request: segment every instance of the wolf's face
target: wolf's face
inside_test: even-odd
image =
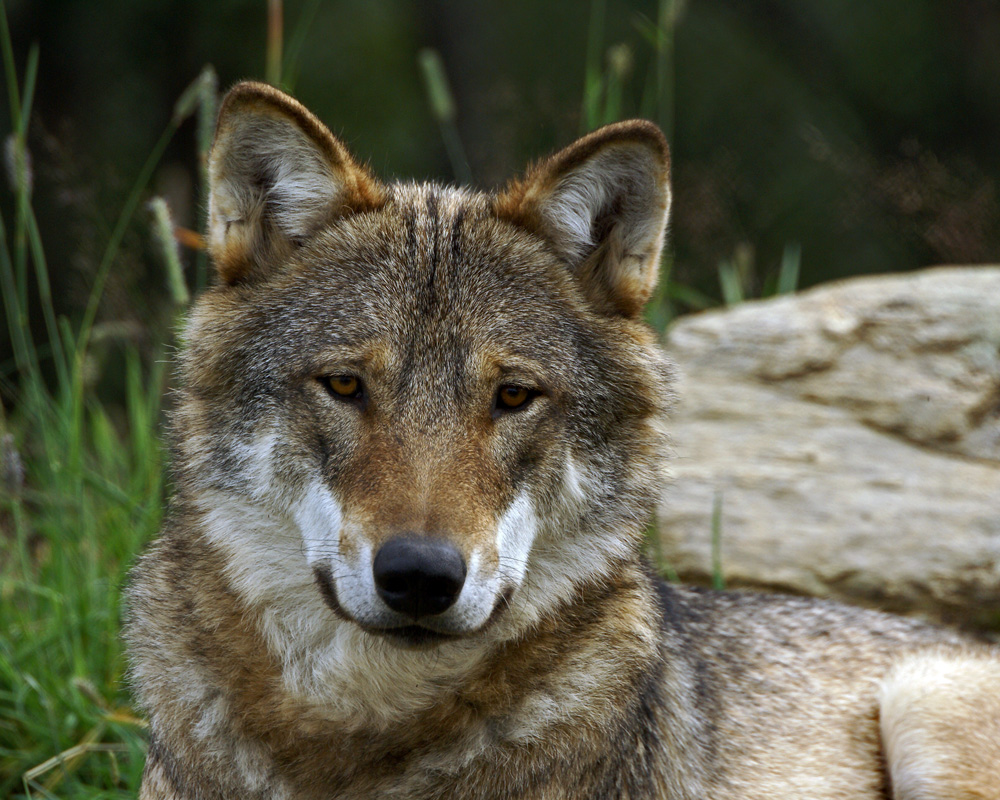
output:
[[[177,415],[180,495],[205,510],[210,537],[235,554],[236,571],[274,571],[255,599],[274,605],[283,589],[308,590],[342,621],[399,644],[427,644],[481,633],[511,613],[527,624],[586,581],[598,580],[634,554],[660,482],[666,367],[638,315],[654,284],[668,202],[665,144],[649,123],[630,123],[597,132],[547,162],[497,196],[427,185],[380,185],[358,166],[325,128],[293,100],[264,86],[243,83],[227,97],[212,157],[211,246],[221,282],[198,303],[186,334],[185,386]],[[241,523],[215,520],[219,508],[241,507]]]

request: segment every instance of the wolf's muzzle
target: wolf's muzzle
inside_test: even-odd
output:
[[[377,593],[388,607],[415,620],[442,613],[456,602],[466,579],[466,564],[460,552],[452,545],[444,541],[406,535],[389,540],[378,550],[373,563],[373,575]]]

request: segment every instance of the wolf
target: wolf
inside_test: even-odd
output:
[[[150,743],[140,797],[146,800],[316,799],[555,800],[762,798],[1000,798],[1000,657],[995,649],[923,623],[811,599],[707,591],[662,583],[641,558],[644,531],[666,480],[672,369],[641,313],[656,284],[670,203],[668,147],[655,124],[631,120],[602,128],[528,169],[522,178],[491,194],[434,184],[380,182],[306,107],[271,86],[249,82],[236,85],[222,102],[210,163],[209,246],[218,278],[186,320],[171,438],[174,496],[161,535],[135,565],[128,590],[127,637],[132,685],[150,720]]]

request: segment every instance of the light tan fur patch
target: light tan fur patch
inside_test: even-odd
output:
[[[880,699],[882,736],[896,800],[1000,800],[1000,665],[994,652],[973,650],[953,652],[941,650],[905,657],[895,666],[882,684]]]

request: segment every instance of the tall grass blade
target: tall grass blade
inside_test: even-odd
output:
[[[425,84],[432,113],[436,121],[440,124],[454,123],[457,113],[452,94],[447,79],[442,59],[436,50],[429,48],[425,48],[418,53],[418,58]]]
[[[28,261],[27,233],[32,187],[32,174],[30,154],[27,147],[27,128],[30,115],[38,64],[38,46],[34,45],[30,48],[25,74],[21,106],[18,112],[12,135],[8,140],[8,157],[12,183],[16,199],[14,242],[14,257],[17,288],[23,316],[28,319],[29,298],[27,269]],[[12,74],[10,78],[16,82],[16,74]]]
[[[798,288],[801,263],[801,245],[797,243],[789,243],[784,247],[778,278],[776,294],[787,294],[794,293]]]
[[[717,305],[718,301],[695,288],[684,284],[671,281],[667,283],[666,296],[683,304],[689,308],[698,311],[707,309]]]
[[[174,107],[174,118],[178,125],[193,113],[197,115],[196,146],[199,167],[198,172],[199,183],[198,192],[200,204],[199,232],[204,235],[207,222],[206,218],[208,183],[208,159],[214,137],[218,105],[218,77],[212,65],[206,65],[195,79],[183,92]],[[208,282],[207,254],[203,248],[198,248],[195,258],[195,291],[202,291]]]
[[[268,0],[266,56],[265,76],[268,83],[275,86],[279,85],[281,80],[283,37],[283,0]]]
[[[20,116],[16,130],[17,134],[23,139],[26,135],[32,107],[37,77],[39,58],[39,48],[37,43],[32,45],[29,51],[25,72],[23,94],[23,99]]]
[[[602,43],[604,39],[604,28],[606,12],[606,0],[592,0],[587,45],[583,104],[581,122],[581,135],[597,127],[599,123],[603,90],[602,59]]]
[[[195,82],[198,88],[196,144],[200,170],[202,181],[207,185],[208,156],[213,142],[218,110],[218,75],[210,63],[204,67]]]
[[[9,336],[10,334],[16,368],[21,375],[32,376],[37,374],[37,367],[33,345],[27,335],[28,327],[19,301],[15,273],[9,250],[4,219],[0,215],[0,291],[2,295]]]
[[[34,44],[29,51],[24,80],[23,99],[12,120],[14,131],[7,140],[10,177],[16,199],[15,237],[13,262],[4,241],[4,263],[1,268],[6,275],[12,274],[12,280],[3,280],[5,294],[9,291],[16,292],[18,312],[12,320],[21,331],[22,362],[32,370],[31,374],[37,378],[38,354],[27,335],[29,328],[29,298],[27,271],[29,255],[33,263],[40,303],[49,339],[49,345],[61,389],[65,390],[69,385],[67,364],[56,319],[47,264],[31,200],[33,185],[29,152],[27,148],[27,130],[33,102],[39,62],[39,48]],[[18,98],[17,81],[5,15],[1,15],[3,19],[3,47],[6,76],[11,87],[10,96],[12,103]],[[15,302],[5,302],[8,316],[15,306]]]
[[[745,297],[738,270],[732,260],[724,260],[719,263],[718,268],[718,273],[720,285],[724,301],[726,305],[736,305],[744,302]]]
[[[14,130],[18,130],[20,126],[20,116],[21,104],[11,38],[8,25],[4,0],[0,0],[0,45],[4,66],[4,72],[7,83],[11,119]]]
[[[617,121],[622,118],[622,111],[624,88],[632,69],[633,63],[632,51],[627,44],[622,43],[610,47],[607,54],[607,71],[605,81],[605,99],[603,113],[598,121],[601,125]]]
[[[676,311],[671,294],[671,290],[674,285],[672,279],[674,259],[672,253],[665,247],[660,259],[659,278],[653,294],[646,306],[645,315],[647,322],[660,332],[664,331],[676,315]]]
[[[656,93],[657,101],[656,118],[669,139],[673,139],[675,107],[675,30],[684,8],[685,0],[660,0],[658,12],[658,26],[661,33],[660,45],[657,49],[656,66]]]
[[[48,268],[40,233],[33,209],[29,205],[28,212],[28,235],[41,307],[49,340],[49,344],[55,367],[60,392],[68,392],[71,385],[67,359],[54,307]]]
[[[202,91],[203,70],[183,91],[175,102],[172,111],[172,117],[175,122],[179,123],[186,119],[196,111]]]
[[[456,126],[457,110],[441,56],[435,49],[425,48],[418,53],[418,60],[425,85],[432,114],[438,123],[455,178],[461,184],[470,185],[473,180],[469,163]]]
[[[322,0],[309,0],[300,13],[287,48],[282,66],[282,73],[285,87],[289,92],[293,92],[298,76],[301,53],[308,34],[312,29],[314,20]]]
[[[174,226],[167,203],[162,197],[155,197],[148,203],[153,219],[152,229],[154,238],[159,248],[165,267],[168,289],[175,304],[182,307],[189,303],[190,296],[184,276],[177,241],[174,234]]]

